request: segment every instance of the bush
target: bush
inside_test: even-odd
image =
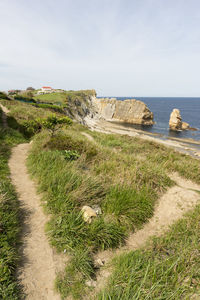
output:
[[[52,136],[54,135],[57,130],[58,130],[64,125],[68,126],[72,124],[72,120],[68,117],[62,117],[58,118],[56,115],[52,115],[46,118],[47,119],[42,120],[42,126],[50,131]]]
[[[50,109],[56,112],[64,113],[64,112],[63,108],[66,106],[52,105],[54,104],[39,103],[32,103],[31,105],[35,107],[44,108]]]
[[[15,101],[16,100],[20,100],[26,102],[31,102],[35,103],[36,101],[31,97],[33,96],[31,92],[27,92],[27,94],[23,95],[18,94],[14,96]]]
[[[44,128],[48,129],[53,137],[54,133],[64,125],[68,125],[72,124],[72,120],[70,118],[66,117],[59,118],[55,115],[53,115],[46,118],[38,118],[33,120],[23,121],[22,124],[22,130],[25,135],[29,137],[30,137],[39,132]]]
[[[83,138],[78,136],[74,134],[66,133],[65,135],[61,134],[57,134],[57,135],[51,137],[51,138],[44,146],[44,148],[51,150],[65,150],[70,151],[68,150],[74,151],[78,151],[76,152],[81,154],[85,152],[87,160],[88,159],[90,159],[96,155],[97,155],[98,151],[96,146]]]
[[[64,156],[66,160],[75,160],[79,158],[80,156],[80,155],[76,150],[72,151],[74,150],[64,150]]]

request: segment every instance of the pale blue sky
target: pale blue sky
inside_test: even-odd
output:
[[[44,85],[50,85],[55,88],[74,89],[96,89],[98,95],[117,96],[200,96],[200,0],[33,0],[0,0],[0,90],[5,90],[13,88],[25,88],[30,85],[38,88]]]

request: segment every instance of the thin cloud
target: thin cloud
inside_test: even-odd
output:
[[[99,94],[126,96],[130,95],[145,96],[199,96],[199,88],[197,81],[200,65],[200,2],[193,0],[162,1],[154,0],[88,0],[84,1],[78,0],[60,0],[56,1],[50,0],[37,1],[17,0],[8,0],[0,2],[0,29],[1,39],[0,56],[1,60],[0,67],[0,89],[25,88],[30,84],[38,87],[44,84],[50,84],[56,87],[74,89],[95,88]]]

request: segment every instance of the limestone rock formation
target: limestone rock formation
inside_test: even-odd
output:
[[[176,131],[185,130],[198,130],[194,128],[191,128],[189,124],[185,122],[182,122],[182,120],[179,109],[173,109],[173,110],[170,116],[169,125],[170,130]]]
[[[173,109],[173,110],[170,116],[169,125],[170,130],[172,130],[177,131],[182,130],[182,120],[179,109]]]
[[[95,98],[97,99],[92,99],[95,103],[97,110],[101,117],[102,117],[106,120],[111,121],[116,121],[129,123],[134,124],[148,125],[152,125],[154,124],[153,119],[153,114],[148,108],[145,103],[141,101],[133,99],[130,99],[122,101],[114,99],[105,98],[99,99]]]
[[[81,210],[83,214],[83,217],[84,221],[90,224],[91,223],[93,218],[97,217],[97,215],[95,211],[95,210],[88,206],[83,206]]]
[[[186,130],[190,129],[190,125],[186,122],[182,122],[182,130]]]

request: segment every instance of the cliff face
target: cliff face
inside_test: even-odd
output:
[[[150,125],[154,124],[153,119],[153,114],[143,102],[134,99],[126,100],[122,101],[114,99],[100,99],[94,98],[93,102],[100,116],[109,121],[116,121],[129,123],[134,124]]]
[[[68,96],[67,103],[66,113],[71,117],[79,122],[83,124],[90,124],[95,123],[96,120],[103,119],[107,121],[113,121],[124,122],[132,124],[153,125],[153,114],[143,102],[133,99],[123,101],[117,100],[114,98],[96,98],[96,92],[93,90],[89,91],[84,91],[70,92]]]

